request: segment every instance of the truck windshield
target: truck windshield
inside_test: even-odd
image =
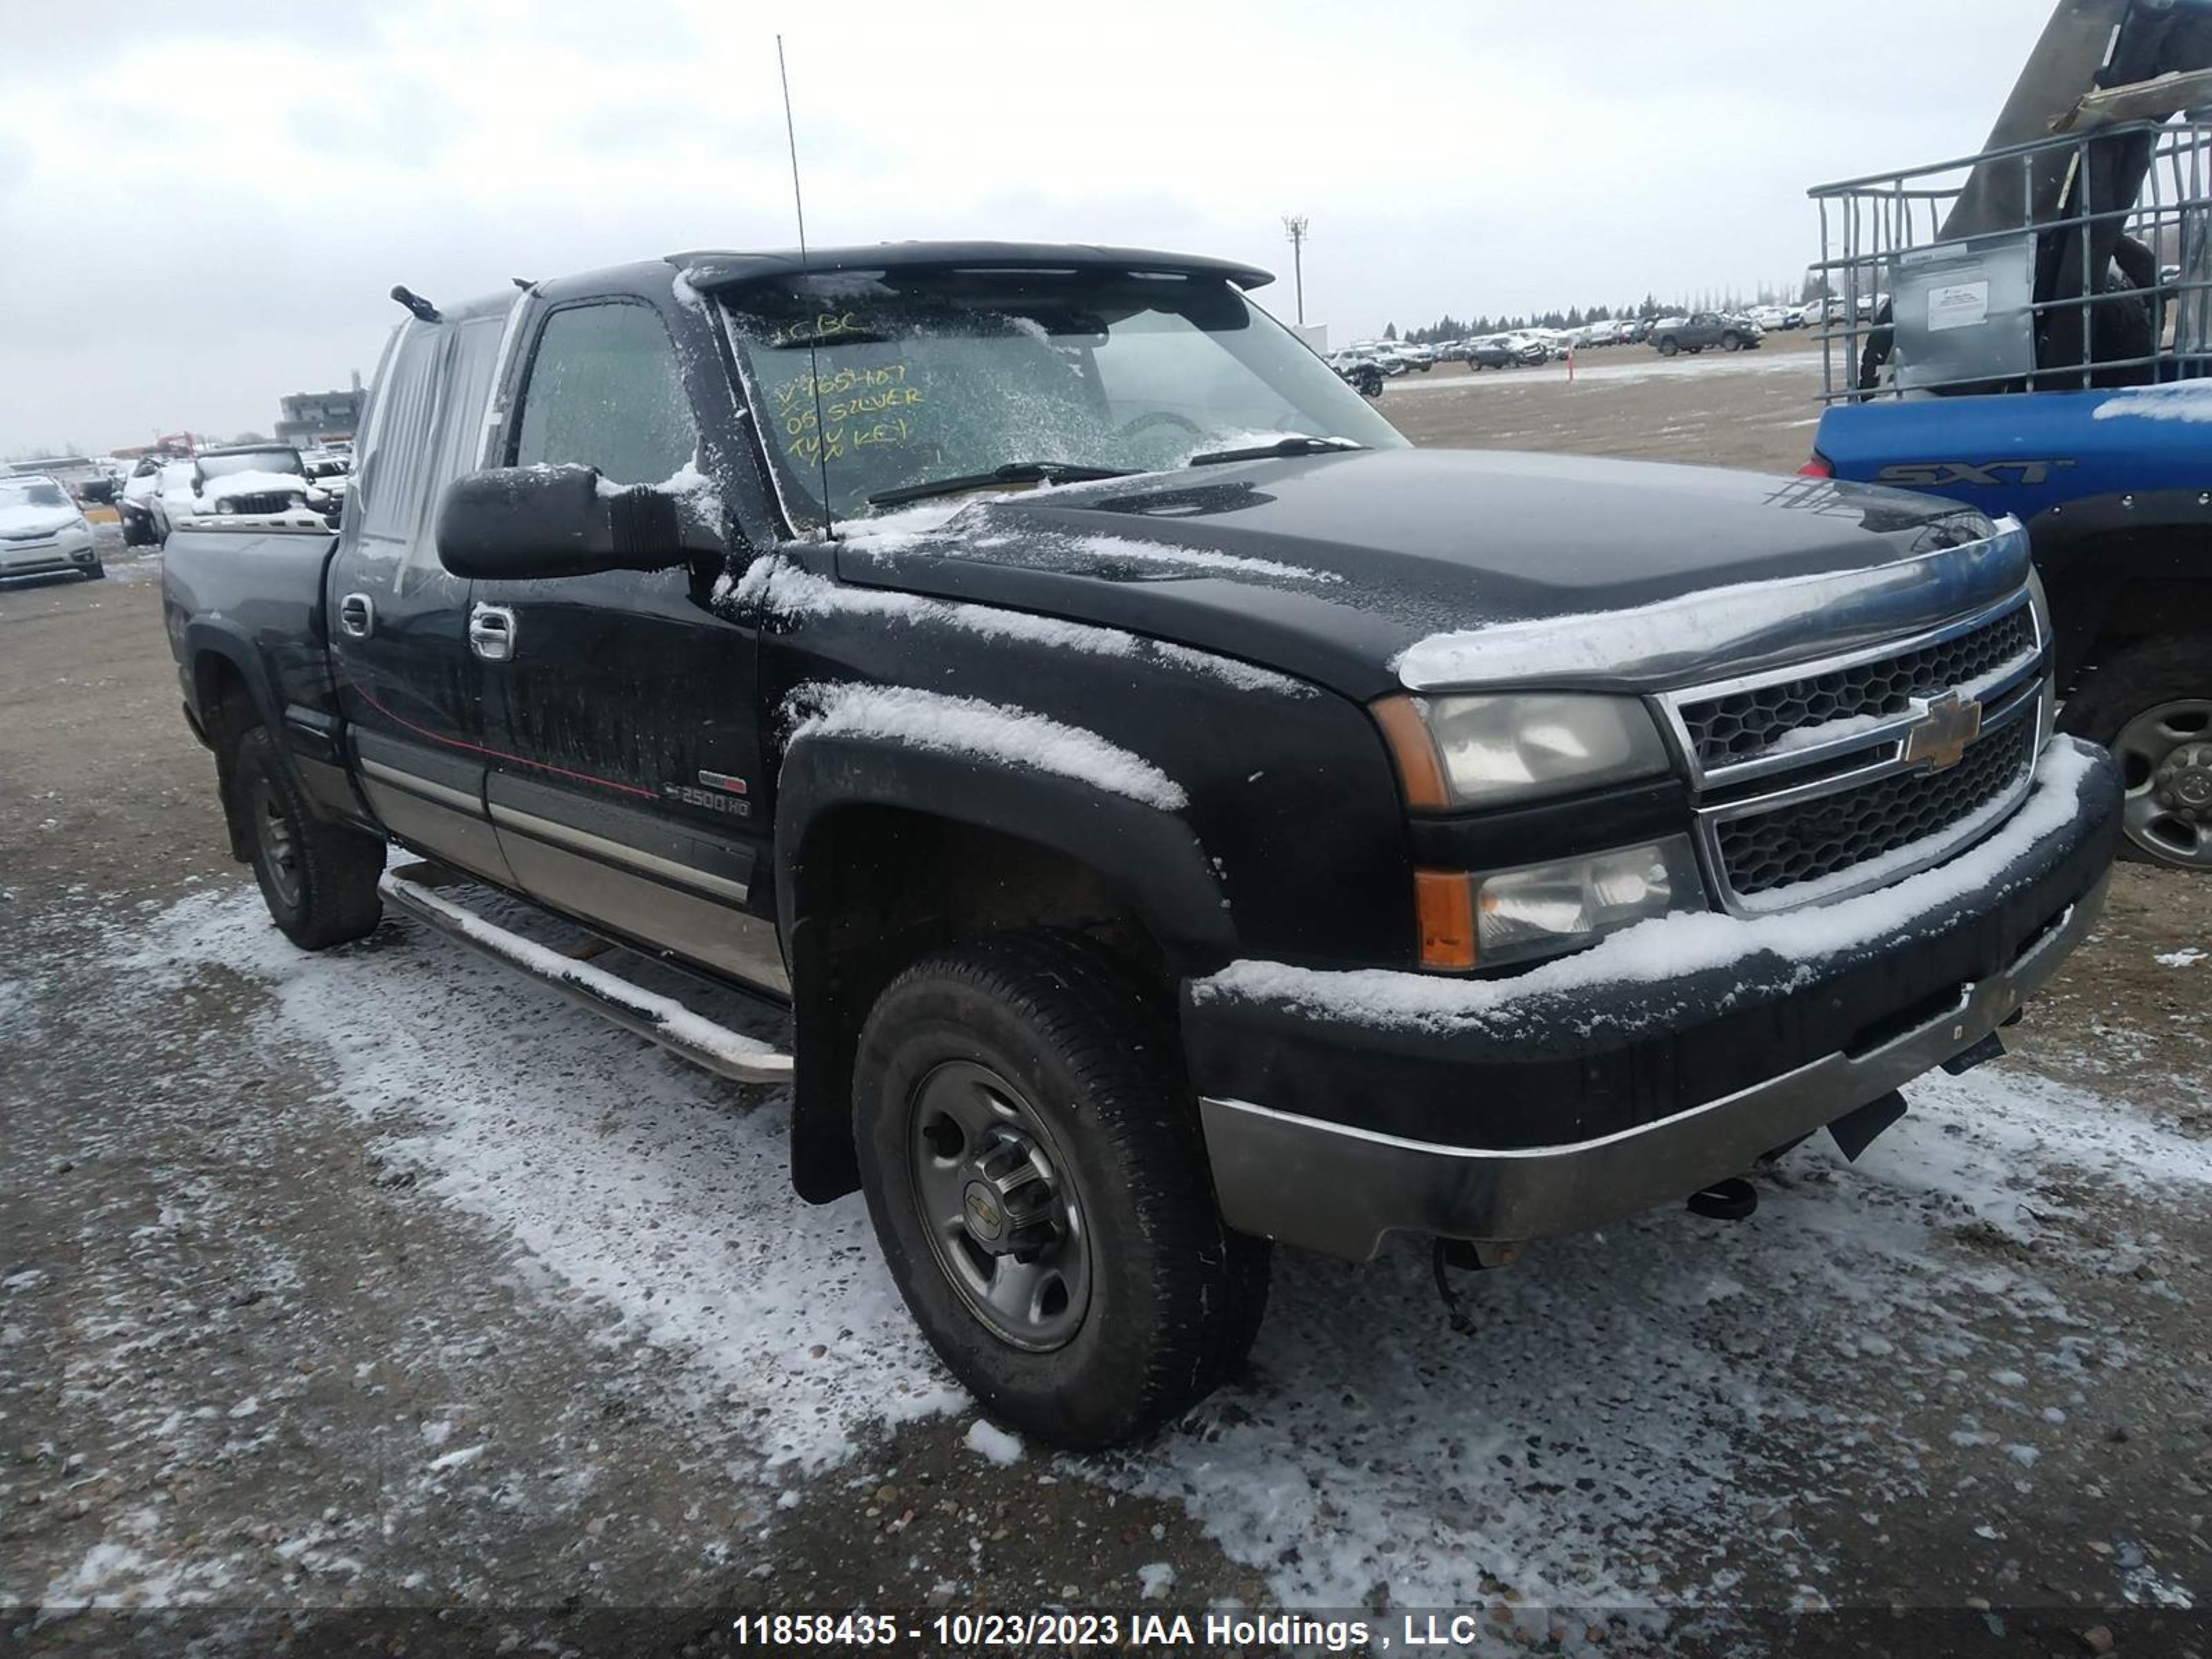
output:
[[[1406,441],[1294,336],[1219,278],[1111,272],[893,271],[749,285],[725,297],[763,436],[793,517],[803,526],[819,516],[825,476],[830,511],[841,520],[890,509],[944,480],[986,479],[1002,471],[1036,478],[1159,471],[1290,439],[1329,439],[1366,448],[1403,447]]]
[[[202,455],[198,461],[201,476],[210,479],[246,472],[303,474],[302,464],[297,451],[288,447],[213,455]]]

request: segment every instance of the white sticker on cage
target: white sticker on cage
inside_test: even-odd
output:
[[[1927,326],[1930,332],[1982,325],[1988,317],[1990,284],[1986,279],[1974,282],[1937,285],[1929,289]]]

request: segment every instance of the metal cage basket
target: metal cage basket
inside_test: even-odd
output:
[[[2212,371],[2212,121],[2188,118],[2096,127],[1947,161],[1816,187],[1824,256],[1814,270],[1827,295],[1822,340],[1826,400],[2131,386],[2196,378]]]

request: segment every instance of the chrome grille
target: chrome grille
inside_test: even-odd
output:
[[[282,514],[289,511],[299,498],[296,495],[287,492],[264,492],[228,496],[210,512],[213,516],[269,515]]]
[[[1680,704],[1680,714],[1689,748],[1705,769],[1711,770],[1760,757],[1793,732],[1835,720],[1905,714],[1915,700],[1977,681],[2015,661],[2025,663],[2039,648],[2031,611],[2024,604],[1967,633],[1876,659]]]
[[[2039,723],[2031,712],[1971,746],[1959,764],[1941,773],[1905,772],[1790,805],[1718,822],[1714,834],[1723,874],[1736,896],[1748,897],[1829,878],[1943,834],[2013,792],[2032,767]]]

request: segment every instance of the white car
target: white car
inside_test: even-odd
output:
[[[126,548],[158,543],[161,537],[153,513],[152,499],[160,490],[163,462],[157,455],[139,459],[116,493],[116,501]]]
[[[90,524],[65,487],[49,476],[33,474],[0,477],[0,577],[75,572],[96,580],[105,574]]]
[[[165,542],[178,523],[197,515],[201,505],[194,488],[195,464],[190,460],[163,462],[156,475],[155,489],[145,499],[157,542]]]

